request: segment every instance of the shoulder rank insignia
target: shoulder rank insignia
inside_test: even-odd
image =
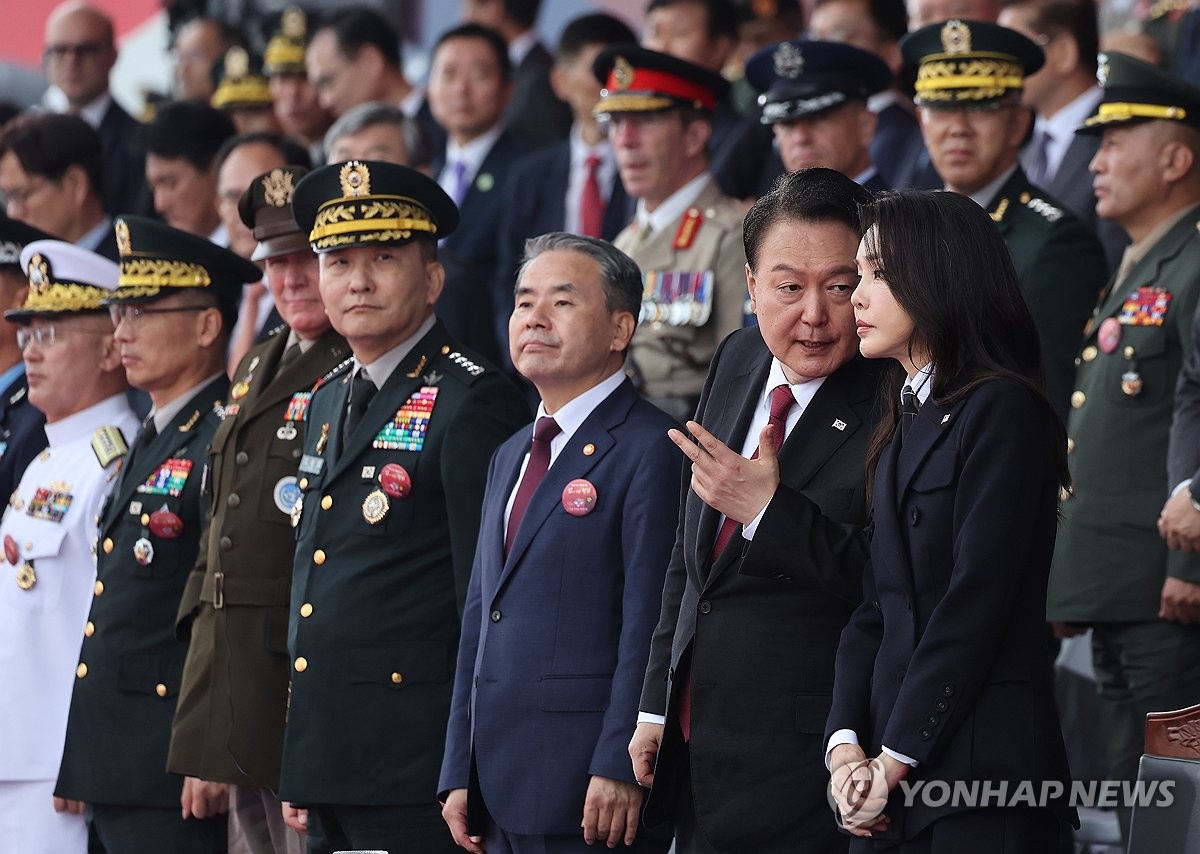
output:
[[[424,386],[412,394],[396,413],[391,421],[382,428],[373,441],[372,447],[376,449],[401,450],[418,452],[422,450],[429,422],[439,390],[436,386]]]
[[[58,483],[52,483],[49,488],[43,487],[37,488],[34,495],[30,500],[26,512],[29,516],[57,523],[62,520],[70,506],[73,497],[66,484]]]
[[[989,213],[994,222],[1000,223],[1004,218],[1007,212],[1009,205],[1009,199],[1005,196],[999,203],[995,210]]]
[[[699,207],[690,207],[681,221],[674,239],[673,246],[675,250],[685,250],[691,247],[699,228],[703,221],[703,215]]]
[[[1052,223],[1056,222],[1063,217],[1063,211],[1057,207],[1038,197],[1033,197],[1028,193],[1022,193],[1020,199],[1021,203],[1031,210],[1041,215],[1048,221]]]
[[[192,460],[183,458],[173,457],[163,462],[145,481],[137,487],[138,493],[166,495],[177,498],[182,492],[193,464]]]
[[[106,468],[113,461],[125,455],[128,451],[128,445],[120,429],[111,425],[106,425],[97,429],[93,434],[91,441],[91,446],[102,469]]]
[[[486,369],[458,351],[454,351],[445,356],[449,361],[465,370],[472,377],[478,377],[485,373]]]
[[[186,433],[193,429],[193,428],[200,419],[201,415],[200,411],[198,409],[193,411],[192,415],[188,418],[189,419],[178,427],[178,431],[181,433]]]
[[[1171,292],[1163,288],[1148,286],[1142,286],[1126,298],[1117,319],[1121,325],[1146,326],[1162,326],[1172,298]]]

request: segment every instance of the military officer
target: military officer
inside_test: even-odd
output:
[[[183,809],[205,814],[210,801],[229,787],[231,852],[301,851],[301,838],[285,827],[277,797],[289,673],[285,639],[295,540],[289,516],[299,494],[296,471],[301,452],[300,426],[314,383],[350,354],[344,339],[331,328],[320,298],[318,260],[292,217],[291,198],[295,185],[309,170],[287,165],[256,177],[238,202],[241,219],[259,241],[251,260],[263,262],[274,303],[287,325],[248,352],[234,371],[229,402],[214,437],[209,464],[211,519],[180,606],[178,631],[190,640],[172,735],[168,769],[185,776]]]
[[[320,257],[320,289],[331,323],[348,341],[354,357],[322,378],[308,406],[296,508],[297,539],[288,639],[293,671],[279,797],[308,809],[309,852],[356,848],[433,852],[455,850],[435,802],[461,615],[477,537],[488,461],[496,447],[530,419],[520,391],[491,365],[451,340],[433,310],[444,279],[436,244],[458,224],[457,208],[434,180],[407,167],[370,161],[352,161],[316,169],[298,184],[293,201],[296,217]]]
[[[991,213],[1012,254],[1019,279],[1039,332],[1045,366],[1047,395],[1065,419],[1074,375],[1074,360],[1084,324],[1107,277],[1107,260],[1094,232],[1055,200],[1030,183],[1018,162],[1020,147],[1028,133],[1031,116],[1021,103],[1023,79],[1043,66],[1044,56],[1038,45],[1016,31],[990,23],[955,19],[922,28],[905,36],[900,45],[906,68],[915,73],[919,123],[932,161],[948,190],[966,194]]]
[[[124,398],[125,376],[102,301],[117,285],[118,265],[78,246],[54,240],[37,240],[23,247],[22,258],[31,284],[23,307],[5,312],[6,319],[23,324],[17,334],[25,358],[31,403],[45,414],[50,446],[27,467],[0,525],[5,560],[0,575],[0,682],[6,687],[0,705],[0,834],[6,849],[34,854],[82,854],[87,851],[87,828],[81,816],[53,811],[52,796],[63,746],[72,679],[95,576],[94,521],[139,423]]]
[[[872,163],[870,146],[876,130],[876,115],[868,107],[868,98],[891,87],[893,77],[886,63],[875,54],[847,44],[814,40],[786,41],[763,48],[750,57],[745,66],[746,80],[759,92],[760,122],[773,128],[776,153],[762,165],[759,196],[766,194],[782,171],[792,172],[814,166],[836,169],[874,193],[888,187]]]
[[[716,345],[729,333],[743,325],[747,297],[741,229],[743,210],[720,191],[709,170],[708,147],[717,100],[728,90],[728,83],[715,73],[675,57],[634,46],[609,47],[599,53],[592,69],[604,87],[594,112],[608,125],[620,176],[629,196],[638,200],[635,219],[613,241],[640,266],[644,276],[644,302],[626,367],[647,399],[681,422],[693,415]]]
[[[1122,54],[1101,54],[1102,101],[1078,132],[1104,135],[1091,166],[1099,216],[1121,225],[1132,241],[1091,319],[1082,346],[1068,429],[1073,493],[1065,496],[1048,593],[1048,615],[1065,635],[1092,626],[1092,650],[1111,779],[1133,781],[1143,746],[1145,713],[1193,705],[1200,693],[1200,558],[1174,540],[1176,529],[1193,512],[1200,488],[1192,478],[1200,465],[1195,428],[1196,359],[1193,323],[1200,292],[1200,91],[1162,70]],[[1129,808],[1117,807],[1123,833],[1128,833]]]
[[[0,496],[10,495],[28,464],[48,444],[43,428],[45,420],[41,412],[29,404],[25,370],[14,328],[0,331]],[[36,240],[51,239],[50,235],[20,221],[12,219],[0,210],[0,307],[16,308],[23,304],[28,283],[25,272],[20,266],[20,255],[24,246]]]
[[[185,583],[196,561],[208,506],[204,492],[206,452],[215,432],[228,385],[223,359],[242,286],[260,278],[258,267],[207,240],[141,217],[125,216],[114,223],[121,260],[119,286],[108,303],[128,381],[149,394],[153,405],[100,517],[97,576],[87,631],[79,657],[56,796],[85,804],[92,837],[110,854],[139,851],[214,852],[226,850],[226,818],[181,817],[182,777],[167,772],[168,741],[187,648],[174,637],[176,612]]]

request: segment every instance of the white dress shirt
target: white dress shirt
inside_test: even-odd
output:
[[[465,165],[462,180],[462,195],[464,199],[480,171],[485,160],[503,131],[503,127],[499,125],[462,146],[452,141],[447,141],[445,163],[438,177],[438,183],[447,194],[454,198],[456,191],[455,163],[462,161]]]
[[[593,155],[598,156],[597,177],[601,198],[607,203],[610,199],[617,167],[611,143],[606,139],[594,146],[588,146],[584,141],[577,125],[573,125],[569,134],[570,154],[570,164],[565,206],[565,231],[576,234],[580,233],[580,214],[582,197],[588,174],[587,158]]]
[[[414,334],[369,364],[364,364],[355,355],[351,372],[351,377],[361,368],[366,368],[367,377],[375,384],[377,390],[381,390],[395,370],[417,344],[433,327],[437,318],[431,314],[421,325]]]
[[[706,171],[690,181],[666,199],[652,212],[647,211],[644,201],[638,200],[636,216],[638,232],[642,233],[648,225],[652,235],[675,224],[692,205],[699,196],[710,178],[710,174]]]

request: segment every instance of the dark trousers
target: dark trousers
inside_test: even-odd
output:
[[[633,854],[664,854],[670,847],[671,839],[654,837],[644,828],[640,828],[633,845],[626,848],[623,840],[613,849],[608,849],[605,841],[601,840],[589,847],[584,840],[582,832],[570,835],[528,835],[510,834],[498,827],[491,821],[484,839],[487,854],[595,854],[600,851],[629,852]]]
[[[1051,810],[1037,808],[998,808],[955,812],[935,821],[916,837],[886,851],[890,854],[1055,854],[1059,851],[1060,821]],[[851,847],[851,854],[872,854],[877,850],[873,840],[856,838]]]
[[[460,851],[454,843],[437,804],[432,802],[428,805],[403,806],[308,805],[308,854],[331,854],[336,851],[355,849],[386,851],[392,854],[453,854]]]
[[[206,819],[183,819],[179,807],[164,808],[115,806],[98,804],[87,806],[85,813],[89,833],[88,854],[162,854],[167,851],[176,854],[224,854],[227,849],[227,816],[221,815]]]

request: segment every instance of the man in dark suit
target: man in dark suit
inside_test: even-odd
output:
[[[538,39],[536,24],[542,0],[467,0],[463,4],[463,21],[494,29],[505,40],[512,67],[513,93],[504,113],[504,125],[525,149],[532,150],[565,140],[572,123],[571,110],[550,80],[554,59]]]
[[[497,280],[500,223],[513,167],[525,150],[504,127],[502,116],[513,90],[511,65],[505,41],[495,31],[477,24],[463,24],[441,35],[432,52],[428,88],[431,110],[448,135],[445,149],[433,158],[432,174],[461,211],[461,220],[455,232],[441,242],[439,249],[445,269],[446,282],[438,306],[438,315],[454,338],[476,350],[495,363],[507,338],[504,307],[510,304],[509,286]]]
[[[260,275],[255,265],[203,239],[141,217],[119,217],[115,227],[123,261],[117,290],[109,301],[117,342],[130,382],[149,393],[154,407],[133,445],[100,518],[96,586],[76,672],[62,762],[55,793],[73,811],[86,804],[91,837],[108,854],[139,851],[224,852],[227,822],[223,816],[185,819],[179,811],[184,778],[167,772],[168,745],[186,647],[178,643],[174,629],[178,601],[195,561],[207,514],[204,468],[208,446],[219,422],[218,411],[229,385],[224,372],[225,345],[242,285]],[[224,811],[218,803],[207,814]]]
[[[861,597],[862,541],[850,536],[845,552],[827,553],[808,533],[817,513],[850,527],[865,521],[864,475],[867,444],[875,421],[876,371],[859,356],[850,294],[856,281],[854,258],[860,235],[856,205],[870,200],[866,191],[835,170],[815,168],[784,176],[772,192],[758,200],[746,217],[747,279],[759,326],[733,333],[717,350],[691,430],[703,453],[677,432],[672,438],[694,458],[690,488],[686,490],[641,697],[639,723],[629,749],[638,781],[651,788],[645,811],[646,824],[673,823],[679,852],[832,852],[847,849],[828,812],[822,735],[831,700],[834,657],[841,630]]]
[[[56,112],[77,114],[98,131],[102,144],[104,169],[102,186],[98,188],[104,209],[110,215],[136,211],[144,192],[144,151],[139,138],[139,123],[114,100],[109,91],[109,75],[117,59],[113,23],[104,13],[95,7],[68,0],[54,9],[46,21],[44,53],[47,77],[52,85],[46,96],[47,105]]]
[[[453,231],[458,219],[454,204],[432,179],[404,166],[352,161],[316,169],[298,185],[292,202],[298,223],[321,258],[321,293],[332,324],[347,340],[355,357],[323,377],[308,406],[293,521],[297,535],[288,635],[292,678],[279,796],[308,810],[309,853],[320,854],[352,848],[434,852],[455,850],[435,802],[462,610],[477,538],[488,461],[496,447],[529,418],[518,389],[483,358],[455,342],[433,312],[445,274],[437,259],[437,240]]]
[[[1075,358],[1083,327],[1107,276],[1107,261],[1095,233],[1029,181],[1018,161],[1020,146],[1028,133],[1030,116],[1020,102],[1022,79],[1040,68],[1045,58],[1040,48],[1025,36],[997,24],[957,19],[919,29],[902,39],[901,48],[907,67],[915,73],[919,119],[931,158],[947,189],[970,197],[991,214],[1010,248],[1023,291],[1029,303],[1040,336],[1046,373],[1047,396],[1065,418],[1075,370]],[[998,63],[1003,73],[988,78],[989,62]]]
[[[299,851],[300,840],[284,826],[277,791],[289,678],[286,630],[295,542],[289,515],[299,493],[295,471],[301,448],[299,427],[314,383],[350,354],[343,338],[331,328],[320,299],[318,261],[292,217],[290,196],[307,168],[286,165],[255,177],[237,205],[243,221],[259,242],[250,260],[264,262],[268,285],[287,326],[248,353],[232,374],[232,395],[213,439],[209,467],[211,518],[179,608],[176,632],[189,643],[172,733],[168,769],[185,776],[183,807],[202,817],[212,799],[228,790],[231,838],[244,852]]]
[[[526,253],[509,328],[513,363],[542,396],[535,428],[522,430],[498,449],[490,467],[480,535],[467,600],[441,782],[443,813],[457,844],[473,852],[584,852],[595,842],[649,852],[666,850],[669,840],[637,833],[642,794],[629,768],[626,741],[636,710],[659,598],[674,539],[680,458],[666,437],[674,421],[641,398],[622,370],[641,304],[641,275],[635,263],[608,242],[555,232],[532,240]]]
[[[1008,0],[997,22],[1043,44],[1048,61],[1039,71],[1026,77],[1021,101],[1037,114],[1031,139],[1021,152],[1020,163],[1031,183],[1060,199],[1068,210],[1096,232],[1104,247],[1110,271],[1116,269],[1129,238],[1122,229],[1111,221],[1097,217],[1088,166],[1099,147],[1099,136],[1074,134],[1075,128],[1094,112],[1102,93],[1096,81],[1098,45],[1097,12],[1094,0]]]
[[[1111,780],[1133,781],[1137,773],[1147,711],[1185,707],[1200,694],[1200,562],[1184,534],[1200,489],[1192,479],[1196,470],[1194,321],[1200,291],[1200,91],[1167,72],[1122,54],[1108,53],[1101,63],[1104,99],[1079,132],[1101,133],[1104,139],[1092,163],[1099,215],[1120,224],[1133,240],[1090,320],[1083,340],[1068,430],[1073,491],[1065,497],[1048,593],[1048,615],[1061,634],[1074,634],[1089,626]],[[1129,807],[1117,807],[1123,833],[1128,835]]]
[[[878,120],[867,107],[869,97],[890,87],[893,78],[885,63],[874,54],[843,43],[800,40],[771,45],[755,53],[746,63],[746,78],[759,93],[760,121],[773,129],[776,153],[763,164],[758,195],[768,193],[780,174],[814,166],[833,168],[851,178],[872,193],[889,187],[871,161],[871,143]]]

